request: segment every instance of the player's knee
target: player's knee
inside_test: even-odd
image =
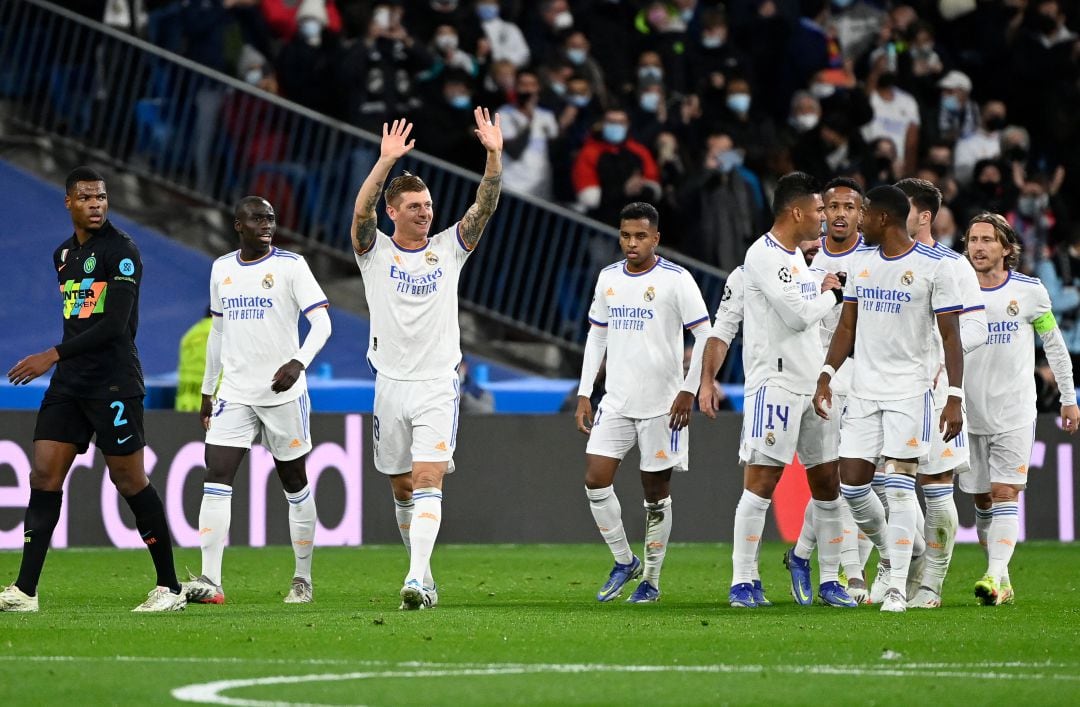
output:
[[[997,502],[1014,502],[1018,501],[1019,491],[1017,487],[1007,484],[993,484],[990,495],[991,504]]]
[[[65,474],[57,470],[42,468],[35,465],[31,471],[29,481],[32,490],[53,492],[62,490]]]
[[[306,467],[302,464],[288,464],[282,463],[277,470],[280,480],[284,489],[290,493],[295,493],[301,490],[308,485],[308,480],[306,474]]]
[[[208,466],[204,478],[205,482],[209,483],[222,484],[232,486],[235,478],[236,470],[228,470],[213,466]]]
[[[933,484],[948,484],[953,482],[953,471],[949,470],[938,474],[923,474],[919,475],[919,485],[922,486]]]
[[[913,477],[917,476],[918,470],[918,461],[904,461],[892,459],[887,459],[884,465],[886,475],[893,474],[900,474]]]

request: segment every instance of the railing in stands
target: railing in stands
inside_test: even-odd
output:
[[[349,229],[355,192],[378,156],[378,136],[316,113],[131,36],[41,0],[0,0],[0,100],[7,102],[11,119],[21,126],[71,144],[99,160],[162,183],[198,201],[227,208],[245,193],[267,196],[278,212],[281,226],[316,246],[350,259]],[[580,351],[586,331],[586,316],[596,272],[620,257],[615,229],[526,194],[505,192],[480,249],[462,277],[462,306],[566,348]],[[447,225],[471,204],[479,176],[414,150],[396,166],[421,175],[429,186],[437,209],[436,221]],[[665,256],[692,271],[711,309],[719,303],[724,287],[724,272],[670,252]]]

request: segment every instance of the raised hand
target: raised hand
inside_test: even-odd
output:
[[[501,128],[500,118],[497,112],[493,122],[489,110],[478,106],[474,111],[474,116],[477,126],[474,133],[488,152],[501,152],[503,148],[503,139]]]
[[[407,140],[414,125],[404,119],[396,119],[389,128],[385,122],[383,126],[380,157],[387,157],[397,160],[409,152],[415,145],[415,139]]]

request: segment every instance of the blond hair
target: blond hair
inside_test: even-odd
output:
[[[384,197],[387,204],[396,208],[399,198],[403,193],[410,192],[421,192],[427,190],[428,188],[421,178],[406,171],[403,174],[391,180],[384,193]]]

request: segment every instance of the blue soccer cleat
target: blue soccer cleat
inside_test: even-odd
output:
[[[660,597],[660,593],[659,589],[655,587],[647,580],[643,580],[637,587],[631,596],[627,599],[627,603],[654,603],[658,601]]]
[[[632,562],[625,564],[615,563],[606,582],[597,593],[596,597],[599,602],[607,602],[616,598],[621,592],[626,583],[641,576],[643,571],[643,567],[640,559],[634,555]]]
[[[834,607],[845,608],[857,608],[858,604],[847,592],[838,581],[823,582],[819,587],[819,596],[823,604]]]
[[[752,590],[755,603],[757,607],[770,607],[774,604],[768,600],[764,593],[762,581],[759,579],[753,581]]]
[[[785,552],[783,561],[791,576],[791,592],[797,604],[805,606],[811,605],[813,601],[813,595],[810,577],[810,560],[800,558],[794,554],[793,548]]]
[[[757,604],[754,597],[753,586],[750,582],[732,585],[729,594],[729,602],[730,606],[738,608],[757,608]]]

